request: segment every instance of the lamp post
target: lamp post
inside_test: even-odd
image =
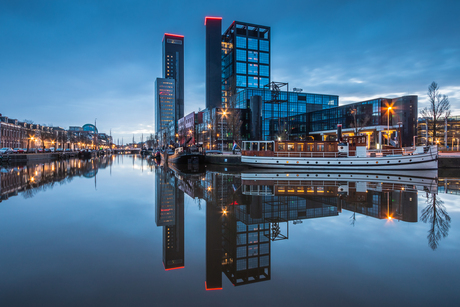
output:
[[[226,116],[227,112],[227,110],[223,110],[221,114],[221,136],[222,152],[224,151],[223,142],[224,144],[223,137],[223,117]]]
[[[211,144],[212,140],[211,129],[212,126],[209,124],[208,123],[209,138],[209,150],[213,149],[212,148],[212,142]]]
[[[390,136],[389,121],[390,111],[391,113],[392,108],[390,105],[388,108],[387,125],[387,133],[388,141],[388,145],[390,145]]]

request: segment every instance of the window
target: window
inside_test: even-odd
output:
[[[317,151],[319,152],[323,152],[324,150],[324,144],[322,143],[318,144],[317,145]]]
[[[236,52],[236,59],[239,61],[247,61],[246,52],[245,50],[237,49]]]
[[[248,233],[248,244],[251,244],[258,243],[258,232],[251,232],[253,233]]]
[[[246,67],[246,63],[237,62],[237,67],[236,72],[239,74],[246,74],[247,72]]]
[[[248,62],[253,62],[257,63],[258,61],[258,52],[254,51],[248,51]]]
[[[259,47],[261,48],[258,48],[262,51],[267,51],[268,53],[269,49],[269,41],[261,40],[259,42]]]
[[[308,151],[313,152],[314,150],[314,143],[308,143],[306,149]]]
[[[251,245],[249,246],[248,247],[248,257],[253,256],[257,256],[259,252],[258,245]]]
[[[260,63],[267,64],[269,64],[269,55],[268,53],[260,52]]]
[[[285,144],[283,143],[278,143],[278,151],[284,151],[285,149]]]
[[[246,37],[238,36],[236,38],[236,47],[239,48],[244,48],[245,50],[246,46]]]
[[[237,76],[237,84],[235,84],[239,87],[247,87],[247,85],[246,76],[238,75]]]
[[[237,261],[237,271],[246,270],[246,259],[240,259],[238,260]]]
[[[249,258],[248,261],[248,269],[250,269],[257,268],[258,266],[258,258],[256,257],[252,258]]]
[[[257,75],[258,73],[258,65],[256,64],[249,64],[248,67],[248,73],[253,75]]]
[[[294,143],[290,143],[287,145],[288,151],[294,151]]]
[[[267,76],[268,78],[269,74],[269,66],[265,65],[260,65],[260,75],[263,76]]]
[[[258,77],[248,77],[248,87],[255,88],[259,87],[258,86]]]
[[[297,152],[302,152],[303,150],[303,144],[297,144]]]
[[[260,88],[262,88],[269,83],[269,79],[267,78],[259,78],[260,82],[259,80],[259,84]]]
[[[241,246],[237,247],[237,258],[247,257],[246,256],[246,246]]]
[[[248,49],[258,50],[258,41],[257,39],[249,38],[248,41]]]

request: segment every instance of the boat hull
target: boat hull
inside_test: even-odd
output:
[[[292,157],[275,157],[253,156],[242,156],[241,162],[254,167],[284,169],[304,169],[309,170],[316,169],[331,169],[354,170],[374,170],[378,169],[393,170],[404,170],[437,169],[438,165],[437,154],[426,153],[426,154],[390,156],[380,157],[340,157],[334,158],[310,157],[306,158]]]
[[[204,155],[200,154],[190,154],[187,153],[183,154],[177,154],[171,155],[167,158],[169,163],[180,164],[203,164],[205,160]]]

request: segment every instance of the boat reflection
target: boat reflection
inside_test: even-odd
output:
[[[428,196],[428,201],[436,197],[438,186],[437,172],[415,172],[375,174],[360,173],[356,174],[336,173],[296,173],[274,172],[230,172],[226,169],[218,170],[211,170],[201,173],[182,172],[178,169],[158,167],[156,171],[157,192],[156,199],[157,226],[163,226],[163,258],[165,270],[184,267],[184,194],[206,202],[206,275],[205,286],[206,290],[222,290],[222,272],[236,286],[271,280],[271,244],[279,240],[289,239],[290,224],[300,224],[308,219],[334,217],[347,211],[352,212],[351,225],[356,224],[356,213],[379,219],[395,220],[411,223],[418,222],[418,193],[422,192]],[[439,227],[431,232],[430,246],[439,244],[440,238],[447,236],[448,227]],[[433,221],[433,216],[441,216],[433,212],[433,204],[421,218],[435,225],[439,225],[439,221]],[[448,214],[439,207],[439,200],[434,209],[445,213],[444,220],[449,221]]]

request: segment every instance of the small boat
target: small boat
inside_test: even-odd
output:
[[[203,148],[199,147],[198,147],[194,145],[187,147],[179,147],[175,149],[174,154],[169,156],[168,158],[168,162],[176,164],[203,164],[205,160],[205,157],[201,149]]]
[[[376,150],[370,150],[366,144],[367,136],[352,136],[342,143],[331,141],[243,141],[241,163],[255,167],[285,169],[331,169],[354,170],[417,170],[438,169],[438,153],[437,146],[431,146],[427,147],[421,146],[405,148],[396,148],[389,146]]]

